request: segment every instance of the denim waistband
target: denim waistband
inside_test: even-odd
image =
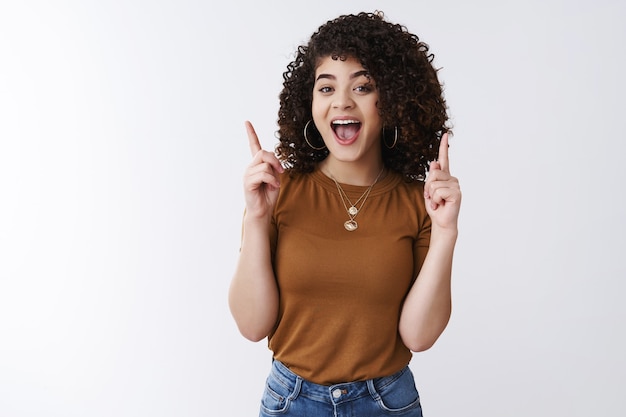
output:
[[[365,396],[370,396],[376,399],[380,396],[378,393],[387,385],[398,379],[402,374],[408,370],[408,365],[397,373],[389,376],[361,381],[334,384],[329,386],[317,384],[306,380],[289,370],[284,364],[277,360],[273,360],[272,367],[272,373],[284,384],[290,387],[294,387],[293,394],[295,396],[301,395],[317,401],[335,404],[356,400]]]

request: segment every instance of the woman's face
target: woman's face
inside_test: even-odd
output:
[[[353,58],[349,58],[344,61],[333,60],[330,56],[322,59],[315,73],[315,83],[313,88],[312,109],[313,120],[325,143],[330,152],[327,163],[348,162],[370,164],[377,167],[380,163],[381,157],[380,143],[382,127],[382,122],[377,106],[379,95],[375,82],[370,77],[359,61]]]

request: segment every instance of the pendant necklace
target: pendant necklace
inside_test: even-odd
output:
[[[374,181],[359,198],[355,203],[352,203],[343,189],[335,178],[331,174],[330,178],[335,182],[343,204],[349,218],[344,224],[344,228],[348,231],[352,232],[358,228],[358,224],[355,219],[355,218],[363,207],[373,187],[378,181],[384,170],[384,165],[383,167]],[[360,203],[359,207],[356,206]]]

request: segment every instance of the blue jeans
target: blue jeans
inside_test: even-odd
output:
[[[267,381],[260,408],[260,417],[281,416],[294,417],[367,417],[390,416],[422,417],[422,412],[419,395],[416,389],[413,375],[408,366],[391,376],[357,382],[336,384],[331,386],[319,385],[305,380],[292,372],[281,362],[274,360]]]

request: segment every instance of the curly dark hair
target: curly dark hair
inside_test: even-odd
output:
[[[298,46],[294,59],[283,74],[283,88],[280,94],[276,154],[288,169],[295,172],[311,172],[328,154],[328,149],[316,150],[307,145],[303,133],[305,125],[312,117],[312,100],[315,72],[320,59],[330,56],[336,59],[357,58],[376,83],[379,93],[378,107],[385,129],[385,137],[391,137],[387,141],[392,142],[397,127],[397,144],[390,150],[381,141],[382,153],[385,166],[402,174],[407,181],[423,180],[428,169],[428,164],[437,157],[439,142],[443,134],[449,130],[447,108],[443,93],[443,87],[432,64],[435,56],[429,52],[429,47],[403,25],[387,22],[382,12],[368,13],[362,12],[358,14],[342,15],[325,23],[312,35],[307,45]]]

